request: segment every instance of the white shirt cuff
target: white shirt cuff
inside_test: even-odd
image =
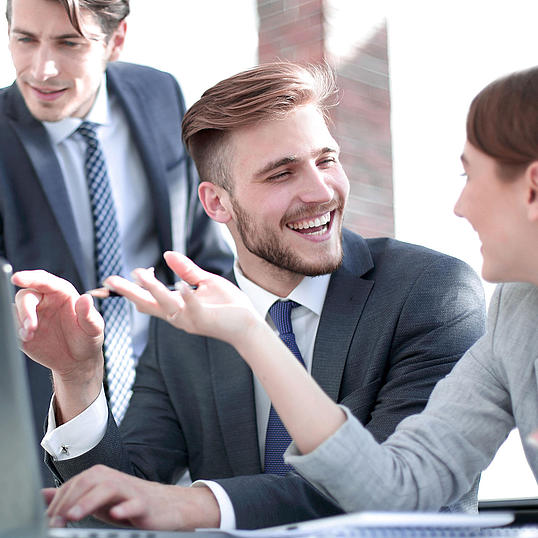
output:
[[[55,461],[62,461],[77,457],[87,452],[96,446],[103,438],[107,429],[108,417],[108,408],[103,386],[99,395],[90,406],[74,418],[62,425],[56,427],[54,407],[54,394],[49,407],[47,431],[40,445],[50,454]]]
[[[219,506],[220,512],[220,525],[219,529],[224,530],[235,530],[236,526],[236,520],[233,505],[228,495],[223,487],[219,484],[213,481],[203,480],[197,480],[192,485],[192,487],[196,487],[205,486],[209,488],[215,497]]]

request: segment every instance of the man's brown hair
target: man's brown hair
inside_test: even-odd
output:
[[[517,178],[531,162],[538,160],[538,68],[534,68],[514,73],[490,83],[472,101],[467,119],[467,139],[473,146],[496,160],[499,173],[502,178],[508,180]]]
[[[182,125],[183,137],[184,142],[197,167],[201,181],[210,181],[231,191],[229,153],[226,149],[226,143],[229,133],[235,129],[254,125],[260,122],[284,117],[298,107],[309,104],[315,105],[327,120],[328,109],[336,104],[337,88],[333,71],[326,65],[300,65],[288,62],[275,62],[260,65],[225,79],[206,91],[199,100],[185,114]]]
[[[129,0],[46,0],[49,1],[55,1],[61,4],[68,16],[71,23],[77,32],[84,36],[81,18],[81,10],[86,10],[92,13],[95,17],[105,35],[109,38],[117,28],[121,21],[126,18],[130,11]],[[7,0],[6,9],[6,17],[9,25],[11,24],[12,12],[12,0]]]

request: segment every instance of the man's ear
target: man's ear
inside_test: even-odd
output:
[[[127,24],[125,20],[122,20],[116,29],[112,34],[109,41],[108,46],[110,50],[108,61],[110,62],[118,60],[124,46],[127,27]]]
[[[230,210],[230,200],[228,192],[223,187],[207,181],[202,181],[198,187],[198,195],[204,209],[209,217],[214,221],[225,224],[229,222],[232,216]]]

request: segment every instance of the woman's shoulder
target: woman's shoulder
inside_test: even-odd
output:
[[[536,346],[538,318],[538,287],[527,283],[505,283],[498,286],[491,301],[488,312],[489,324],[488,331],[491,331],[496,351],[504,355],[509,349],[512,355],[519,352],[526,356]]]
[[[499,284],[496,289],[491,302],[493,307],[496,303],[504,310],[519,310],[523,307],[527,307],[535,310],[538,304],[538,287],[530,283],[514,282]]]

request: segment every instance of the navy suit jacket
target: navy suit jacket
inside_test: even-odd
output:
[[[481,284],[475,273],[463,262],[431,250],[385,238],[366,239],[345,230],[343,264],[331,277],[316,337],[311,374],[333,400],[347,406],[380,442],[384,440],[404,417],[422,410],[435,383],[449,372],[453,365],[484,331],[484,302]],[[148,347],[140,360],[132,400],[119,432],[111,418],[105,437],[94,449],[75,459],[50,464],[58,480],[62,481],[96,463],[103,463],[152,480],[170,482],[187,466],[193,479],[213,479],[222,485],[231,498],[239,528],[256,528],[341,513],[339,507],[296,474],[280,477],[261,474],[252,373],[246,364],[231,346],[215,339],[187,334],[159,320],[153,320]]]
[[[82,262],[81,249],[75,224],[76,209],[70,206],[64,178],[46,130],[29,112],[17,87],[13,85],[0,91],[0,255],[11,263],[14,270],[43,269],[69,280],[80,293],[90,288],[90,275],[86,275]],[[162,252],[178,246],[174,240],[180,237],[188,256],[208,270],[222,274],[231,270],[232,255],[213,221],[208,218],[197,197],[197,173],[181,142],[181,123],[185,107],[179,86],[171,75],[146,67],[118,62],[110,64],[107,70],[108,91],[117,97],[125,113],[148,179],[159,244]],[[50,399],[51,387],[48,371],[28,359],[29,378],[33,399],[37,437],[42,438],[42,410]],[[172,284],[173,276],[162,260],[156,269],[162,279]],[[183,205],[176,205],[174,195],[179,192],[183,194]],[[50,481],[50,474],[44,466],[44,476]]]

